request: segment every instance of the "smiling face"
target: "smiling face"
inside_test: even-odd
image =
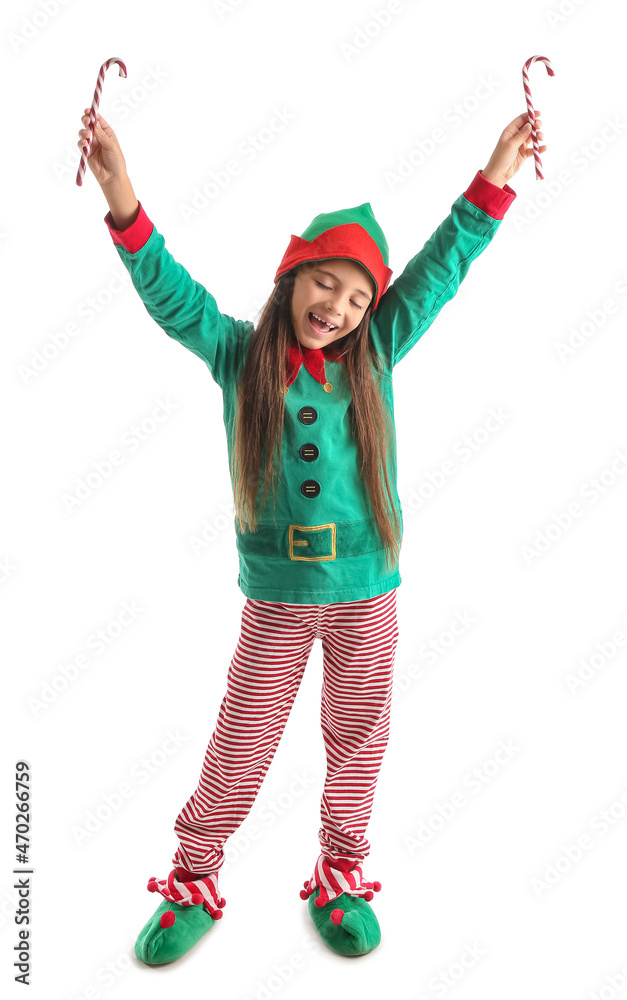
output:
[[[304,264],[299,267],[295,277],[292,299],[292,318],[295,334],[300,344],[308,348],[321,348],[346,335],[357,327],[374,295],[375,289],[373,280],[364,268],[355,262],[340,257]]]

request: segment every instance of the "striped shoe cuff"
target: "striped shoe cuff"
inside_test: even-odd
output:
[[[222,918],[222,909],[226,904],[226,900],[220,897],[217,873],[211,873],[205,877],[187,881],[178,881],[176,869],[173,869],[166,879],[158,880],[154,876],[149,879],[147,887],[150,892],[158,892],[166,899],[183,906],[196,905],[204,905],[214,919]]]
[[[306,899],[319,888],[320,892],[314,903],[318,908],[335,899],[343,893],[347,895],[358,896],[368,901],[372,899],[374,892],[380,891],[382,884],[378,881],[364,881],[361,863],[354,863],[349,869],[350,859],[347,864],[327,858],[324,854],[320,854],[315,866],[313,877],[304,883],[304,889],[300,891],[301,898]]]

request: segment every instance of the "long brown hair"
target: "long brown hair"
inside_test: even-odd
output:
[[[298,343],[293,330],[291,306],[295,276],[300,267],[316,266],[304,264],[289,270],[279,278],[262,311],[258,325],[251,335],[244,365],[237,379],[237,413],[232,432],[231,474],[235,485],[234,498],[237,524],[242,532],[256,530],[256,504],[262,465],[265,461],[265,487],[258,513],[263,510],[272,478],[275,452],[279,457],[274,484],[274,507],[280,478],[285,400],[284,389],[287,383],[287,354],[289,343]],[[349,409],[351,431],[356,439],[361,460],[360,472],[368,493],[370,504],[386,553],[386,567],[397,563],[400,550],[400,522],[394,505],[388,473],[388,454],[393,445],[393,432],[389,414],[384,406],[373,376],[370,360],[378,378],[383,374],[380,361],[370,335],[371,301],[357,328],[331,345],[343,358],[352,399]],[[389,518],[386,490],[393,522]]]

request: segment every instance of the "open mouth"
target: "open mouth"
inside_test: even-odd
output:
[[[326,336],[337,331],[337,325],[332,328],[322,320],[317,318],[311,311],[308,315],[308,319],[311,330],[317,336],[321,337]]]

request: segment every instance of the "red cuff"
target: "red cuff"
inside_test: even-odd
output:
[[[201,875],[189,872],[187,869],[180,867],[175,868],[177,880],[184,882],[200,880],[209,876],[205,875]]]
[[[516,192],[507,184],[502,188],[487,180],[479,169],[464,195],[469,201],[495,219],[502,220],[506,212],[516,196]]]
[[[114,225],[111,211],[108,212],[104,219],[113,240],[114,244],[122,246],[131,253],[135,253],[143,247],[152,233],[154,226],[148,218],[140,202],[138,200],[139,209],[138,218],[124,230],[117,230]]]

